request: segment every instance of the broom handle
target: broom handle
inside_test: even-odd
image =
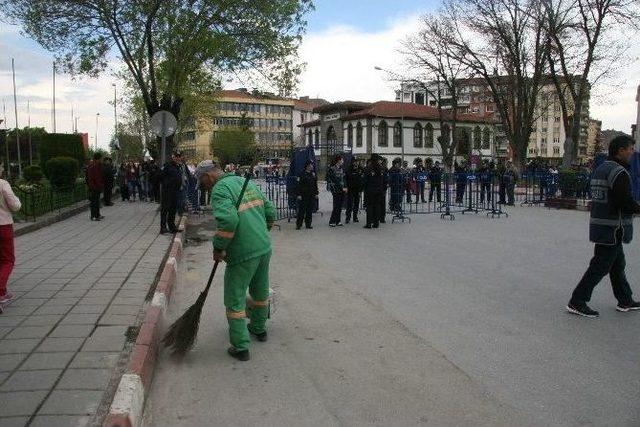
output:
[[[219,264],[219,261],[216,261],[213,267],[211,272],[206,286],[202,293],[208,294],[210,288]],[[236,209],[238,209],[240,205],[247,187],[250,180],[250,173],[247,173],[238,199],[236,203]]]

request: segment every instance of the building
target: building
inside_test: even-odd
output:
[[[437,108],[409,103],[382,101],[371,103],[347,101],[321,106],[314,110],[321,118],[301,125],[306,135],[306,145],[314,145],[316,156],[320,157],[320,167],[323,171],[330,158],[337,153],[350,152],[359,157],[365,158],[375,153],[391,160],[397,157],[402,157],[411,164],[416,158],[428,157],[442,161],[442,151],[438,139],[443,133],[450,136],[451,120],[446,120],[444,129],[440,128],[439,112]],[[456,126],[459,144],[455,156],[460,158],[472,156],[483,157],[494,157],[495,150],[496,123],[491,119],[461,113],[457,119]]]
[[[329,104],[329,102],[323,99],[315,98],[310,98],[307,96],[294,100],[293,123],[293,137],[294,145],[298,147],[305,147],[305,138],[304,129],[300,126],[303,124],[315,120],[319,118],[319,114],[313,112],[314,108]]]
[[[601,130],[602,144],[602,149],[604,152],[608,152],[609,143],[615,138],[619,136],[631,136],[626,133],[621,131],[620,131],[612,129]]]
[[[566,138],[566,132],[558,93],[553,83],[550,79],[542,88],[537,105],[536,118],[527,151],[527,156],[531,158],[540,157],[550,160],[554,159],[561,160],[564,154],[564,142]],[[496,121],[500,124],[501,118],[493,98],[493,93],[483,78],[458,79],[459,93],[457,99],[458,112]],[[401,90],[396,92],[396,100],[430,106],[437,107],[439,101],[443,109],[452,109],[453,97],[449,90],[436,82],[430,82],[425,85],[414,83],[404,83]],[[579,141],[577,158],[587,158],[587,134],[589,122],[589,96],[582,105],[581,124],[581,140]],[[499,124],[496,136],[497,141],[496,150],[497,157],[511,157],[511,149]],[[568,100],[569,114],[573,108]]]
[[[635,127],[632,126],[632,132],[634,135],[636,143],[636,150],[640,152],[640,84],[637,89],[636,99],[637,105],[637,115]]]
[[[604,145],[602,139],[602,135],[601,130],[602,122],[598,120],[590,119],[589,124],[587,140],[587,159],[593,159],[598,153],[602,152]]]

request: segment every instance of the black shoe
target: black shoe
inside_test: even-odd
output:
[[[160,232],[160,234],[164,235],[165,234],[169,233],[169,230],[165,229],[161,229]]]
[[[618,303],[616,310],[623,312],[633,311],[640,310],[640,302],[632,301],[631,303],[627,303],[623,304]]]
[[[306,229],[313,229],[313,226],[306,226]]]
[[[248,326],[248,329],[249,333],[255,337],[258,341],[262,342],[266,342],[268,338],[267,331],[265,331],[261,333],[254,333]]]
[[[239,350],[234,347],[229,347],[228,350],[228,354],[234,358],[240,361],[246,361],[250,360],[250,355],[249,350]]]
[[[301,228],[301,226],[296,226],[296,230],[300,230]]]
[[[350,222],[350,220],[345,220],[345,224],[349,224]]]
[[[381,220],[380,222],[381,224],[385,224],[386,222],[386,220]]]
[[[371,229],[372,227],[372,226],[368,224],[363,227],[363,228],[367,229]]]
[[[371,227],[375,229],[379,228],[379,224],[375,224]]]
[[[567,311],[573,314],[575,314],[580,316],[592,318],[599,317],[599,312],[592,309],[585,304],[577,304],[569,303],[566,307]]]
[[[359,223],[359,222],[358,218],[354,218],[353,221],[355,223]]]

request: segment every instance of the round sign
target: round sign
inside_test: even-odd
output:
[[[176,132],[177,128],[177,120],[175,116],[171,113],[167,111],[162,110],[155,113],[151,118],[150,126],[153,131],[158,137],[167,137],[172,135]]]

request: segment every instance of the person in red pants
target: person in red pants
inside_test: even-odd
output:
[[[9,183],[5,180],[0,178],[0,314],[6,305],[12,301],[14,295],[7,291],[7,285],[9,277],[13,269],[15,261],[13,220],[12,213],[21,209],[21,202],[14,194]],[[2,176],[3,171],[0,165],[0,177]]]

